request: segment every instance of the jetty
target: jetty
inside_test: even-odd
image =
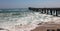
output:
[[[60,11],[60,8],[35,8],[29,7],[28,9],[36,12],[40,12],[44,14],[55,15],[53,16],[58,16],[58,12]]]

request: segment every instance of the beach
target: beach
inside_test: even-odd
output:
[[[41,23],[38,24],[39,26],[32,30],[30,31],[46,31],[50,30],[57,31],[59,28],[60,30],[60,19],[58,19],[54,18],[57,20],[47,22],[40,24]]]
[[[27,9],[21,9],[21,12],[20,9],[15,9],[13,10],[14,12],[10,12],[8,13],[6,12],[6,13],[4,12],[4,13],[0,13],[0,28],[2,29],[0,31],[36,31],[36,28],[37,28],[37,30],[40,29],[42,30],[45,27],[45,23],[47,23],[48,24],[49,22],[54,22],[59,24],[59,20],[60,20],[59,17],[57,17],[52,15],[43,14],[39,12],[34,12],[34,11],[31,11]],[[14,10],[19,10],[16,12]],[[9,9],[10,11],[11,9]],[[40,26],[43,25],[43,26]],[[22,10],[24,10],[22,11]],[[41,28],[40,27],[41,27]],[[43,28],[42,27],[43,27]],[[42,29],[41,29],[42,28]]]

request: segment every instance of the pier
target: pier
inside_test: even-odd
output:
[[[29,7],[29,11],[30,10],[38,12],[41,12],[43,14],[47,14],[51,15],[58,16],[58,12],[60,11],[60,8],[35,8]]]

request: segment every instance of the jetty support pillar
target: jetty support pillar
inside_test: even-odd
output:
[[[41,9],[41,13],[43,13],[43,9]]]
[[[50,14],[52,15],[52,10],[50,10]]]

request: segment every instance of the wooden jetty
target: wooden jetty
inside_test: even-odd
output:
[[[30,10],[43,13],[46,14],[48,14],[58,16],[58,12],[60,11],[60,8],[35,8],[29,7],[29,11]]]

